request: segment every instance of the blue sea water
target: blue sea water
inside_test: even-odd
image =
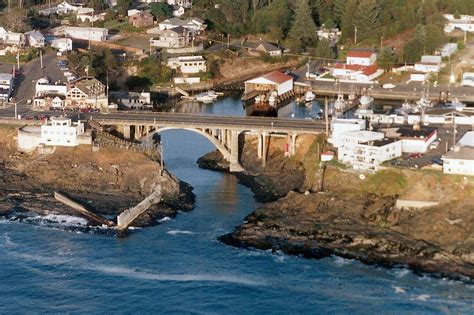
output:
[[[239,184],[234,176],[199,169],[195,162],[201,155],[213,149],[212,145],[198,135],[187,131],[167,131],[163,136],[167,166],[176,175],[193,186],[196,197],[196,207],[192,212],[179,214],[175,219],[165,220],[159,226],[134,230],[126,239],[92,233],[71,232],[62,227],[75,223],[71,218],[62,218],[58,224],[33,224],[5,221],[0,221],[0,313],[63,313],[191,313],[195,314],[298,313],[353,313],[357,314],[380,313],[458,313],[473,314],[474,286],[462,282],[416,275],[405,269],[387,269],[365,265],[355,261],[334,257],[318,260],[313,260],[262,251],[237,249],[218,243],[217,237],[232,230],[258,205],[247,188]],[[226,99],[214,105],[216,110],[226,111],[230,114],[239,114],[236,100]]]

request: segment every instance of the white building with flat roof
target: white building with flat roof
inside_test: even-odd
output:
[[[108,31],[106,28],[88,27],[61,26],[53,30],[54,35],[58,36],[62,36],[69,37],[73,39],[99,41],[101,42],[106,41],[108,35]]]
[[[447,153],[442,157],[443,163],[443,172],[447,174],[456,174],[461,175],[474,176],[474,131],[469,131],[462,137],[452,150]]]
[[[3,100],[8,100],[12,93],[13,89],[13,85],[14,79],[12,74],[6,73],[0,73],[0,99]]]
[[[385,133],[362,130],[358,131],[348,132],[341,135],[341,144],[338,148],[338,160],[344,163],[351,165],[353,169],[364,171],[378,171],[383,162],[397,158],[402,155],[402,145],[401,140],[386,138],[384,134]]]
[[[444,14],[444,16],[447,21],[444,28],[444,32],[449,33],[450,33],[456,29],[461,30],[467,32],[474,32],[474,16],[466,15],[461,15],[457,17],[456,17],[452,14]]]
[[[206,60],[201,56],[182,56],[174,58],[169,58],[167,64],[170,68],[179,70],[182,74],[193,74],[201,72],[207,72],[207,67]]]
[[[54,94],[61,95],[65,96],[67,92],[67,85],[60,82],[51,82],[49,78],[45,77],[42,78],[38,79],[35,86],[35,96],[40,96],[48,94]]]
[[[58,39],[54,39],[51,43],[51,47],[55,48],[56,49],[61,53],[64,53],[68,51],[72,51],[73,45],[72,39],[70,38],[56,38]]]
[[[363,119],[333,119],[331,122],[331,135],[328,140],[333,146],[337,148],[343,143],[341,138],[345,133],[350,132],[364,130],[366,129],[366,121]]]
[[[52,117],[49,122],[45,125],[41,125],[41,139],[42,143],[46,145],[57,146],[77,146],[79,143],[78,136],[84,134],[85,130],[84,127],[84,123],[80,122],[73,124],[70,118],[64,117]]]

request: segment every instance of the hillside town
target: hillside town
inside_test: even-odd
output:
[[[0,147],[0,217],[10,222],[39,222],[42,228],[64,215],[85,220],[67,231],[124,237],[149,237],[140,227],[165,226],[152,241],[166,248],[168,238],[192,237],[198,246],[213,223],[212,242],[259,251],[253,256],[275,255],[278,264],[299,264],[299,258],[344,259],[337,271],[354,268],[353,259],[369,265],[409,269],[419,273],[463,281],[474,279],[474,256],[472,202],[474,195],[474,2],[462,0],[437,1],[309,0],[112,0],[102,1],[80,0],[6,2],[0,12]],[[245,198],[240,185],[250,188],[252,203]],[[293,262],[278,260],[286,254],[297,256]],[[223,226],[217,223],[224,215],[233,218]],[[170,282],[167,276],[151,277],[160,282]],[[191,233],[194,222],[204,226]],[[135,271],[143,281],[148,272]],[[211,284],[222,280],[204,277]],[[177,280],[188,283],[190,275]],[[109,277],[115,272],[103,267]],[[97,271],[89,266],[81,272]],[[397,273],[391,281],[401,281]],[[249,214],[252,206],[259,208]],[[193,210],[192,217],[184,213]]]

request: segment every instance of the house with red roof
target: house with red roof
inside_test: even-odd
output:
[[[377,56],[375,52],[375,51],[368,49],[353,49],[348,52],[346,58],[346,62],[349,66],[350,65],[371,66],[375,64],[377,60]]]
[[[255,91],[265,92],[269,92],[276,91],[279,96],[285,94],[293,89],[293,77],[290,76],[280,71],[274,71],[259,77],[249,80],[245,82],[245,94],[251,93]]]

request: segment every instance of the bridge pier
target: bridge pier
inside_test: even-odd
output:
[[[292,132],[289,136],[289,144],[288,142],[289,148],[289,154],[290,156],[294,156],[296,153],[296,142],[297,134],[293,133]]]
[[[130,140],[131,138],[131,126],[129,125],[123,125],[123,135],[125,139]]]
[[[231,138],[230,153],[229,164],[230,162],[229,168],[230,172],[240,172],[244,170],[239,161],[239,134],[240,132],[236,130],[232,130],[231,133]]]

